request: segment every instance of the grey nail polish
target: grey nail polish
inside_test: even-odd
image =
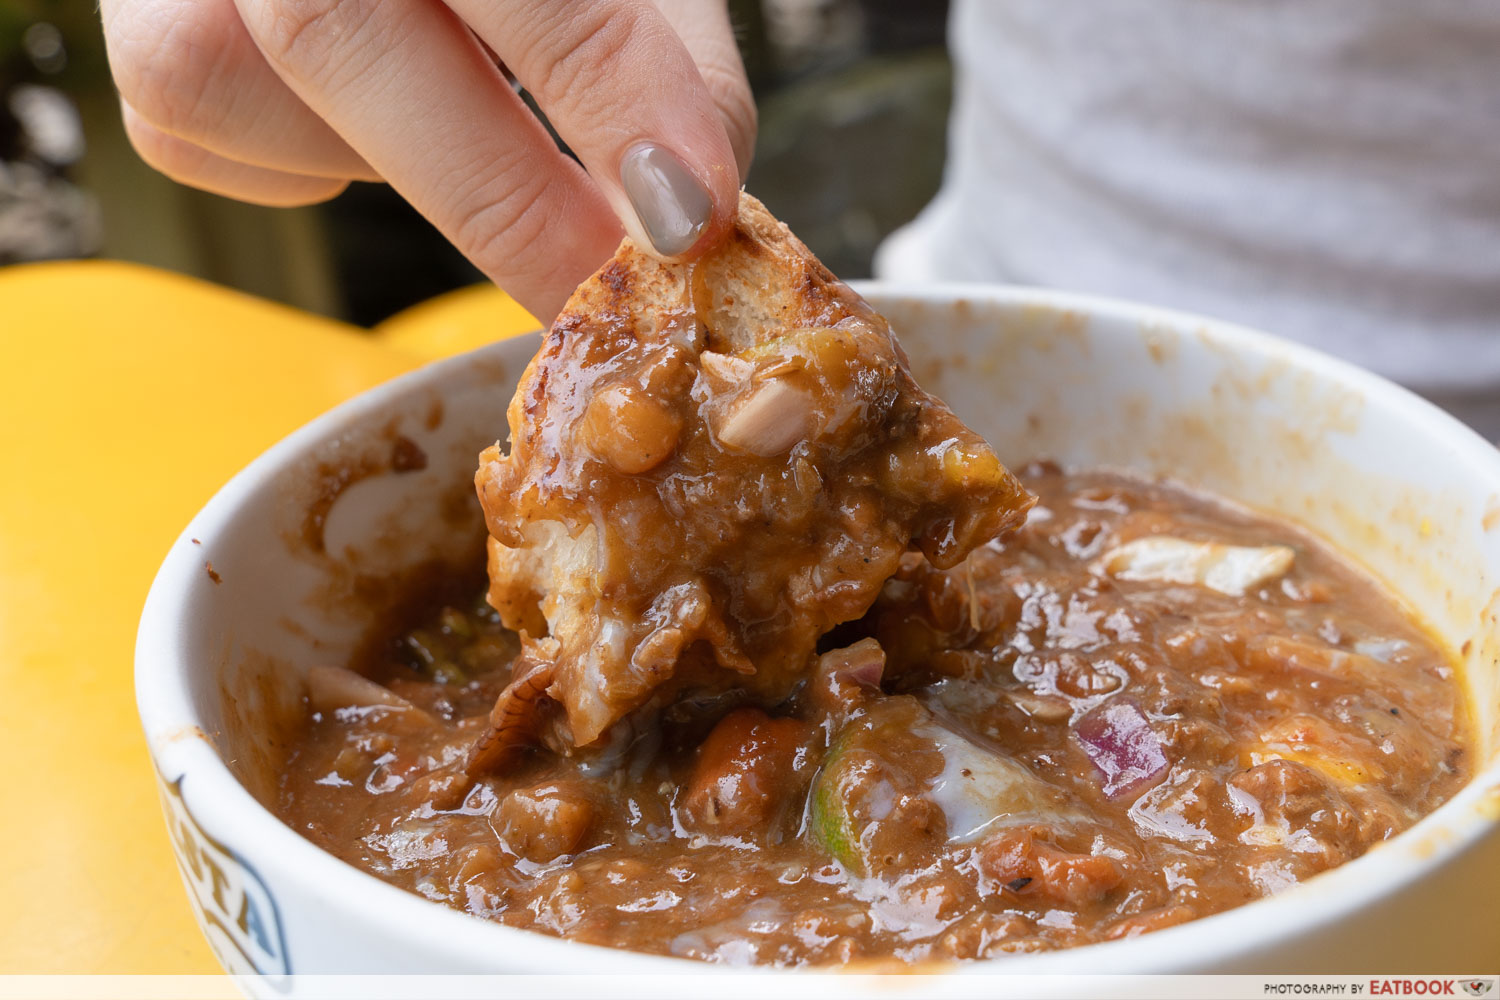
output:
[[[628,151],[621,164],[622,185],[655,250],[663,256],[676,256],[691,248],[709,222],[713,206],[709,194],[675,156],[665,148],[652,144],[642,144]]]

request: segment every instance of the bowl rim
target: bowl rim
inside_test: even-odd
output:
[[[134,650],[137,709],[159,779],[167,783],[164,762],[181,778],[195,814],[212,815],[216,835],[252,847],[249,852],[326,889],[343,908],[399,930],[415,954],[505,955],[523,965],[629,973],[717,973],[797,974],[803,970],[772,967],[732,968],[692,960],[588,944],[483,920],[398,888],[337,858],[303,837],[263,805],[236,779],[203,734],[190,697],[191,664],[183,656],[181,618],[187,596],[202,584],[201,559],[192,538],[211,538],[243,508],[276,472],[294,465],[311,447],[383,412],[388,400],[461,377],[478,359],[511,354],[539,337],[535,331],[431,363],[361,393],[290,433],[241,470],[194,516],[170,549],[149,589]],[[1131,939],[966,963],[935,962],[912,971],[951,971],[963,974],[1128,973],[1179,971],[1212,962],[1248,958],[1391,895],[1466,852],[1500,827],[1500,813],[1485,804],[1500,795],[1500,754],[1494,754],[1455,796],[1394,839],[1285,892]],[[1443,442],[1454,460],[1481,466],[1500,494],[1500,449],[1431,403],[1384,378],[1320,351],[1230,322],[1112,298],[1042,288],[974,283],[915,284],[891,281],[857,281],[849,284],[878,303],[901,300],[950,307],[958,303],[1046,308],[1134,325],[1196,332],[1233,353],[1275,360],[1349,387],[1396,410],[1428,439]],[[1394,849],[1421,843],[1419,851]]]

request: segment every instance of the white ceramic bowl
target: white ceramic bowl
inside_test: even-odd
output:
[[[1129,941],[963,966],[963,972],[1450,972],[1491,966],[1498,952],[1492,895],[1500,872],[1500,452],[1434,407],[1374,376],[1280,340],[1211,320],[1115,302],[1032,290],[871,285],[862,289],[897,329],[917,375],[1014,463],[1035,457],[1170,476],[1308,526],[1388,582],[1463,658],[1479,721],[1481,772],[1456,798],[1400,837],[1281,896]],[[477,545],[482,531],[470,484],[478,450],[505,433],[504,409],[538,339],[531,335],[433,365],[364,394],[297,431],[236,476],[192,521],[165,560],[146,603],[137,646],[137,698],[185,881],[209,941],[230,971],[289,972],[707,972],[706,966],[578,944],[486,923],[401,891],[327,855],[269,812],[287,720],[300,713],[300,672],[313,663],[341,663],[368,622],[352,593],[428,558],[458,559]],[[425,470],[371,475],[342,491],[326,515],[324,552],[309,543],[308,505],[331,495],[329,472],[383,464],[397,433],[416,442],[429,458]]]

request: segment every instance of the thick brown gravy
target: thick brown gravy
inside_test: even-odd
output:
[[[1473,768],[1468,715],[1450,658],[1377,586],[1299,530],[1170,486],[1037,464],[1021,476],[1040,500],[1023,529],[943,571],[910,554],[868,615],[827,637],[817,666],[786,701],[766,709],[737,703],[732,695],[687,702],[620,726],[588,754],[565,758],[537,749],[504,775],[469,779],[463,760],[510,675],[519,644],[482,600],[434,609],[425,622],[347,671],[319,670],[311,679],[309,722],[282,781],[280,815],[317,845],[384,880],[485,919],[608,946],[736,964],[983,958],[1126,937],[1208,915],[1290,887],[1397,834],[1455,793]]]

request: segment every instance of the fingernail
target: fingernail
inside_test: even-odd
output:
[[[692,247],[710,221],[713,206],[710,195],[674,154],[659,146],[650,143],[637,146],[627,153],[621,165],[622,185],[656,252],[663,256],[671,257],[685,252]]]

